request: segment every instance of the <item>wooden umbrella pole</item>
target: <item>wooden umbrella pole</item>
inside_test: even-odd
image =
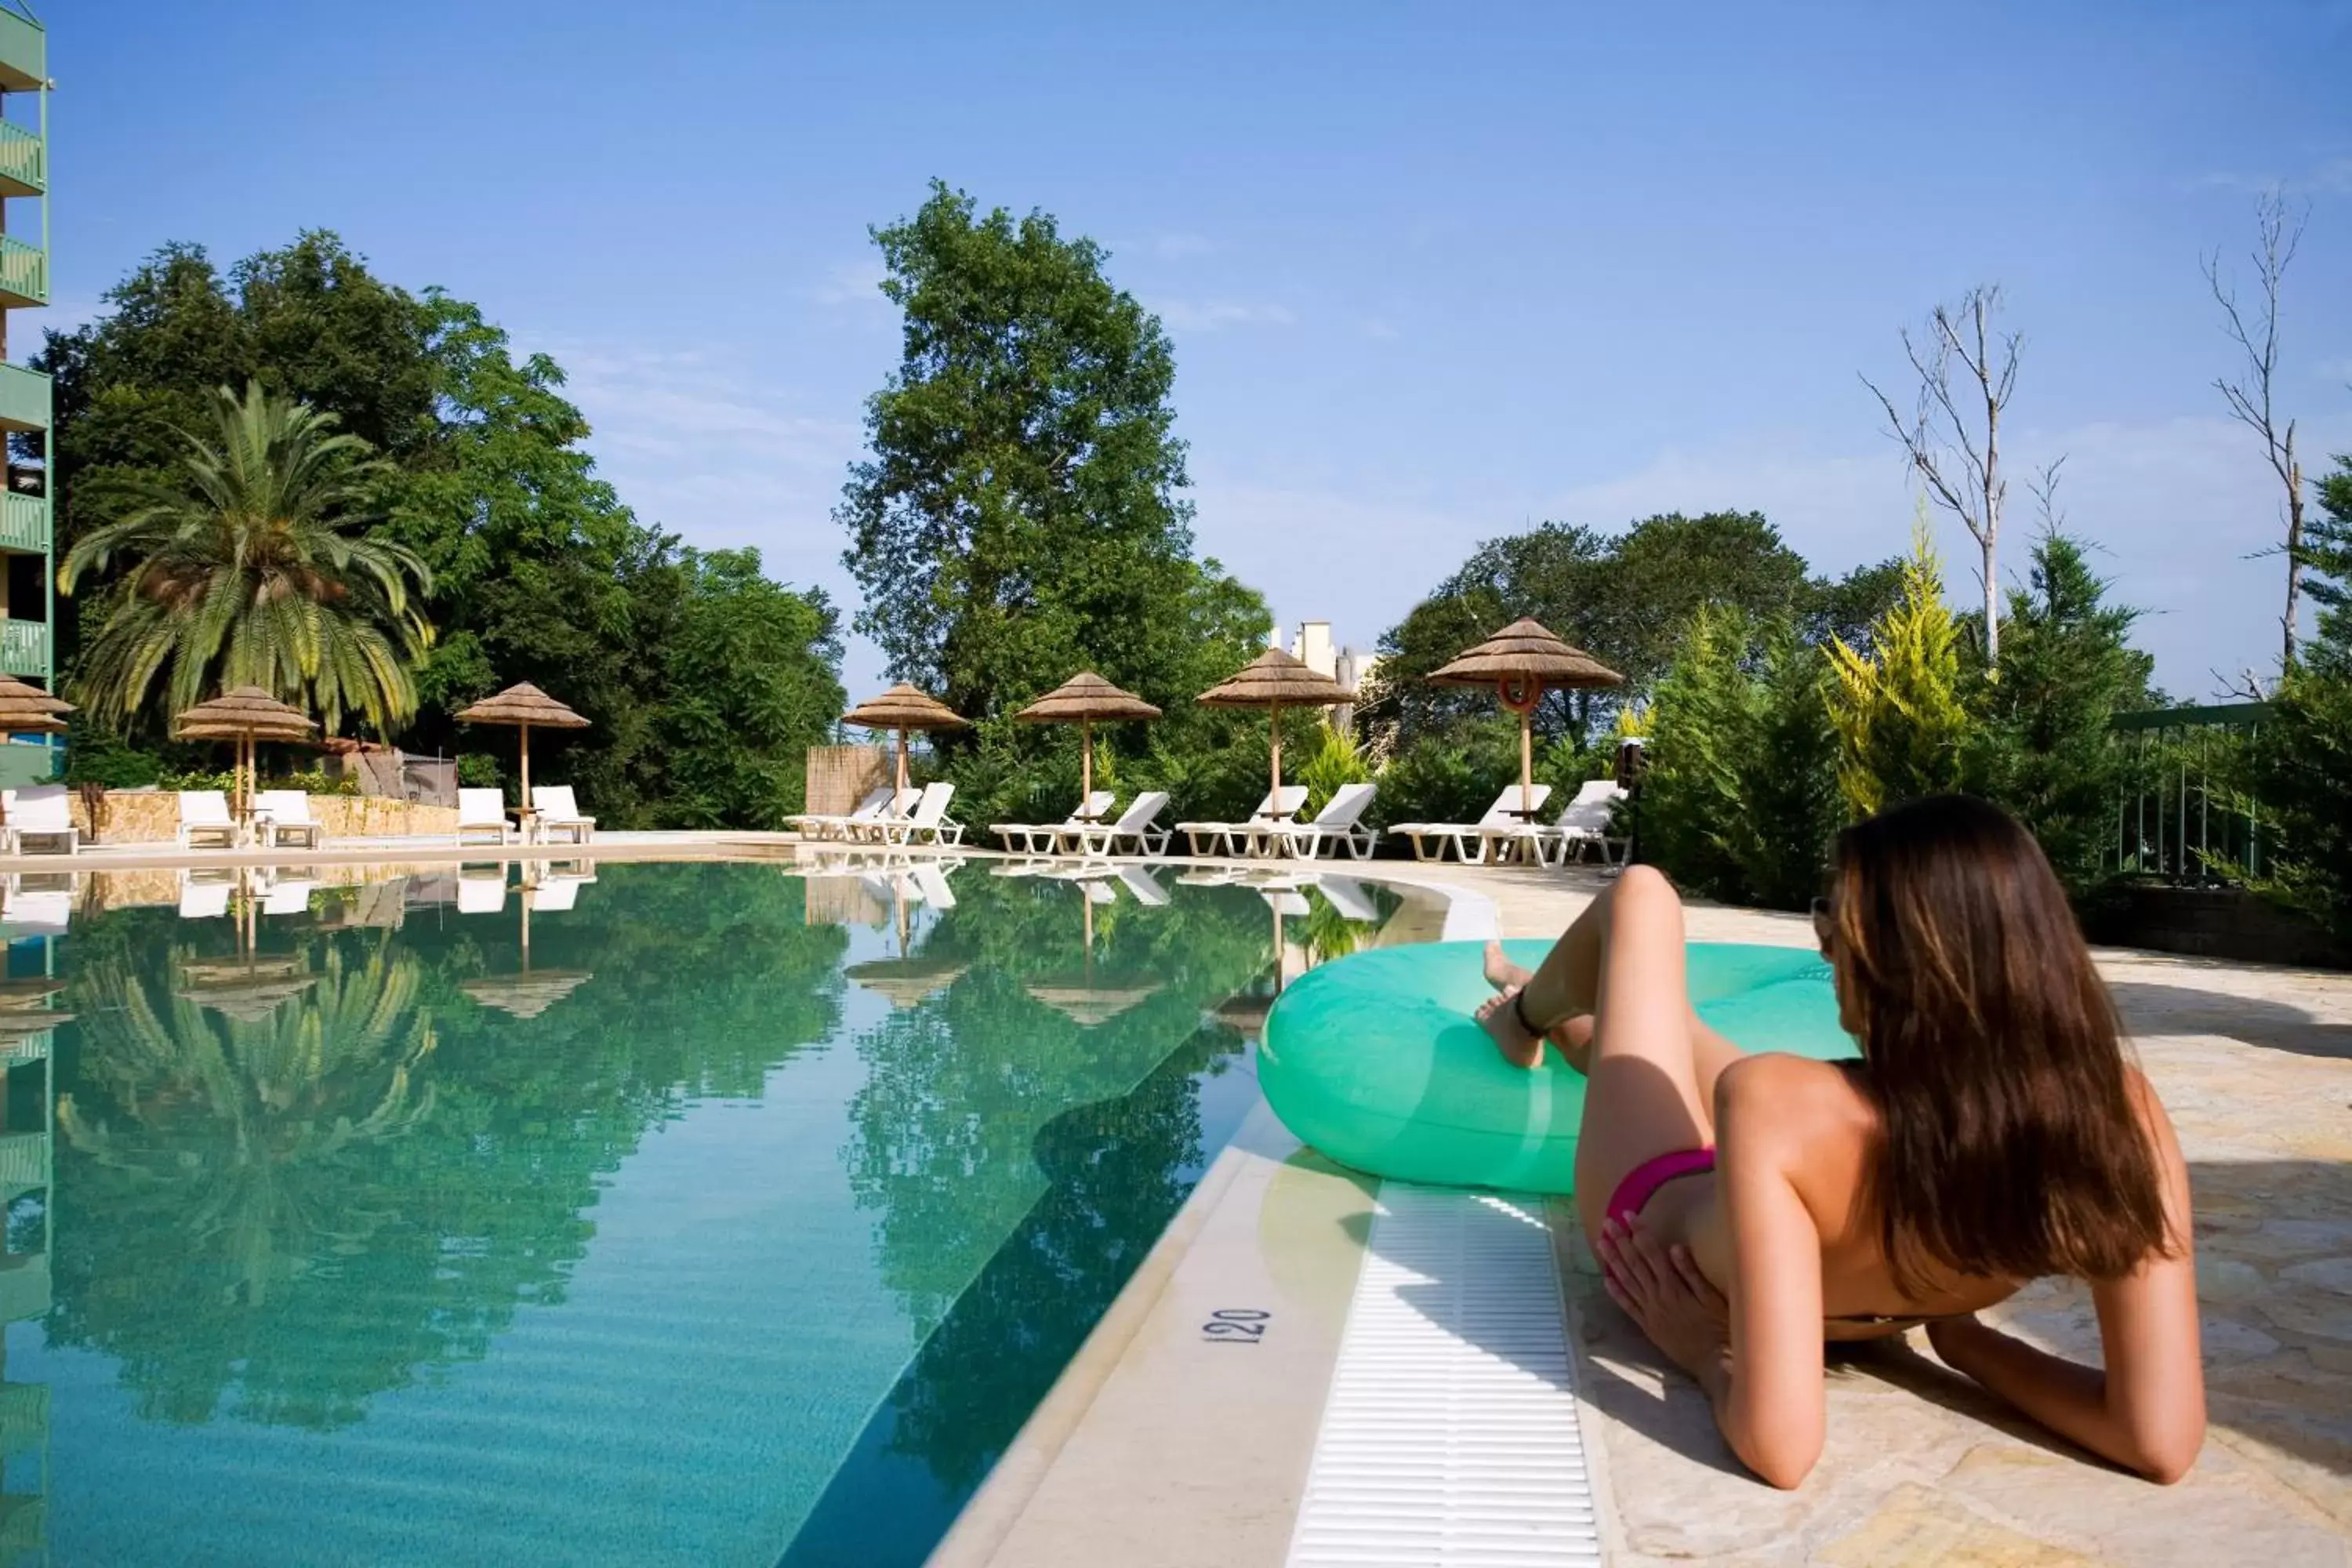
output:
[[[1532,792],[1531,732],[1531,712],[1523,710],[1519,714],[1522,798],[1522,816],[1531,823],[1534,817],[1534,806]]]
[[[1269,705],[1271,735],[1270,796],[1268,804],[1270,812],[1278,812],[1278,797],[1282,787],[1280,713],[1281,707],[1279,703]]]
[[[523,723],[519,726],[520,752],[520,796],[518,807],[525,813],[531,809],[529,752],[530,724]]]
[[[897,791],[903,795],[908,786],[907,731],[902,725],[897,729]]]
[[[1090,722],[1081,719],[1080,725],[1082,747],[1082,789],[1080,808],[1083,813],[1087,801],[1091,797],[1091,752]]]

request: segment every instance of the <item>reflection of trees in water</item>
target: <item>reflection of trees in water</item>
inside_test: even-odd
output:
[[[1159,910],[1112,907],[1097,914],[1092,963],[1082,950],[1080,894],[1065,883],[969,877],[959,881],[957,907],[943,913],[920,946],[926,959],[971,961],[972,968],[940,997],[892,1013],[856,1040],[869,1077],[853,1103],[854,1136],[843,1154],[858,1203],[877,1211],[881,1273],[920,1328],[934,1324],[1047,1191],[1037,1148],[1042,1129],[1068,1110],[1126,1097],[1198,1030],[1203,1010],[1265,963],[1268,939],[1255,919],[1265,908],[1255,897],[1181,899]],[[1141,1000],[1091,1027],[1038,1000],[1027,988],[1042,981],[1060,991],[1153,989]]]
[[[544,1016],[523,1021],[477,1005],[457,988],[466,978],[517,968],[519,932],[486,921],[414,920],[404,932],[306,933],[274,965],[314,971],[318,980],[250,1022],[173,995],[181,964],[163,961],[175,924],[135,910],[101,918],[68,948],[79,1047],[64,1054],[53,1340],[112,1353],[148,1416],[201,1422],[225,1402],[246,1418],[328,1428],[361,1418],[370,1395],[413,1382],[417,1370],[479,1358],[523,1301],[555,1302],[591,1237],[598,1182],[691,1096],[756,1096],[767,1071],[837,1025],[841,932],[803,925],[798,892],[761,868],[616,868],[576,912],[534,929],[534,960],[597,976]]]
[[[1049,1185],[1024,1221],[955,1303],[908,1375],[894,1389],[892,1451],[922,1459],[940,1484],[963,1493],[976,1487],[1163,1230],[1190,1191],[1203,1153],[1195,1074],[1234,1048],[1204,1034],[1166,1059],[1131,1095],[1069,1110],[1048,1124],[1036,1140],[1035,1155]]]

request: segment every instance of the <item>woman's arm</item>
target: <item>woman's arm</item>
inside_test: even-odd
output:
[[[1733,1282],[1729,1296],[1729,1352],[1713,1375],[1701,1374],[1725,1436],[1742,1461],[1768,1483],[1783,1489],[1798,1486],[1819,1458],[1826,1429],[1820,1239],[1815,1222],[1790,1178],[1812,1121],[1802,1112],[1814,1087],[1806,1074],[1813,1064],[1759,1055],[1733,1064],[1718,1078],[1716,1097],[1719,1194],[1728,1226]]]
[[[2105,1369],[2086,1368],[2032,1346],[1969,1317],[1930,1325],[1930,1342],[1943,1361],[2043,1425],[2091,1451],[2163,1484],[2177,1481],[2191,1468],[2202,1442],[2206,1420],[2191,1239],[2189,1183],[2172,1129],[2155,1096],[2135,1074],[2132,1084],[2158,1158],[2168,1223],[2178,1254],[2150,1258],[2124,1279],[2093,1284]]]

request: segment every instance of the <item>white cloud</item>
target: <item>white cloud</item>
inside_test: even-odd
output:
[[[2213,172],[2188,181],[2189,189],[2217,189],[2260,195],[2278,193],[2287,195],[2352,195],[2352,156],[2327,159],[2300,174],[2270,174],[2256,175],[2235,172]]]
[[[877,258],[868,258],[854,263],[837,264],[828,268],[824,279],[811,290],[811,297],[818,303],[831,307],[887,307],[889,301],[880,291],[880,284],[887,278],[887,270]]]
[[[1371,318],[1360,322],[1360,332],[1366,338],[1380,342],[1393,342],[1402,335],[1398,329],[1384,319]]]
[[[1225,300],[1197,301],[1164,300],[1151,302],[1151,307],[1166,324],[1181,332],[1211,333],[1236,327],[1292,325],[1296,318],[1286,307],[1268,303],[1247,303]]]

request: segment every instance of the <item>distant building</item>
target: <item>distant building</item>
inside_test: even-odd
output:
[[[1379,655],[1334,645],[1328,621],[1303,621],[1288,639],[1287,652],[1312,669],[1329,678],[1352,693],[1359,691],[1379,662]],[[1353,727],[1353,703],[1334,708],[1331,715],[1334,727],[1346,733]]]
[[[51,630],[53,600],[51,452],[52,392],[49,376],[8,360],[21,344],[12,341],[13,311],[49,304],[47,116],[45,28],[18,0],[0,0],[0,428],[7,446],[6,483],[0,487],[0,670],[49,689],[55,687]],[[55,753],[45,744],[0,745],[0,784],[21,785],[49,775]]]

